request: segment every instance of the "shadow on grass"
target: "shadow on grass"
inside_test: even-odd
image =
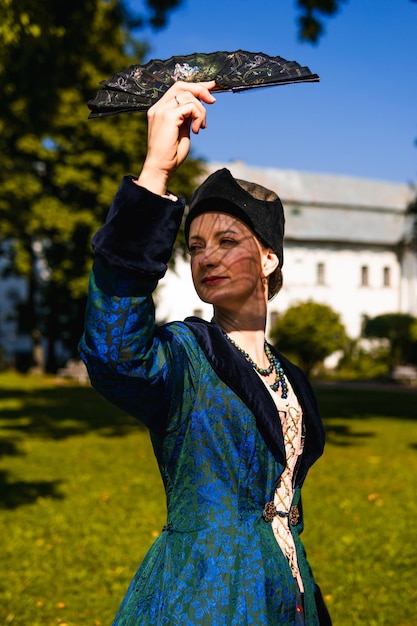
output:
[[[343,418],[348,420],[350,418],[371,419],[376,417],[381,418],[396,418],[408,420],[417,420],[417,389],[397,386],[356,384],[316,383],[314,387],[319,402],[322,418]]]
[[[326,439],[327,443],[331,443],[340,447],[346,447],[356,444],[359,440],[371,438],[375,434],[371,432],[356,432],[348,425],[333,425],[327,424],[325,419]]]
[[[22,505],[30,504],[35,502],[40,498],[46,498],[63,499],[63,495],[59,491],[59,486],[62,481],[33,481],[13,480],[8,471],[0,471],[0,509],[15,509]]]
[[[94,431],[105,437],[114,437],[125,436],[133,430],[144,427],[139,421],[129,416],[102,398],[92,389],[88,387],[58,387],[45,389],[24,391],[17,389],[0,390],[0,428],[10,432],[30,434],[38,437],[58,440]],[[13,454],[13,448],[16,440],[10,439],[0,444],[0,451],[2,446],[9,446],[10,450],[7,454]]]
[[[125,436],[136,429],[144,427],[137,421],[103,399],[91,387],[67,386],[26,390],[16,388],[0,389],[0,459],[5,456],[17,456],[26,454],[20,446],[26,436],[33,436],[43,439],[62,440],[70,437],[94,432],[104,437],[118,437]],[[60,499],[64,497],[59,489],[61,481],[38,481],[14,479],[10,472],[2,470],[0,474],[0,509],[15,509],[22,505],[32,504],[40,498],[49,498]]]
[[[329,443],[343,447],[351,446],[363,439],[374,437],[372,430],[358,432],[351,427],[349,423],[350,419],[359,419],[371,426],[373,418],[383,418],[407,420],[417,420],[417,390],[404,387],[361,383],[315,383],[315,391],[318,399],[320,410],[326,429],[326,438]],[[332,419],[344,420],[343,424],[330,423]]]
[[[14,386],[0,390],[0,457],[24,454],[18,446],[26,435],[55,440],[60,440],[93,432],[105,437],[118,437],[125,436],[143,426],[137,421],[103,399],[91,387],[62,386],[25,390]],[[372,431],[357,432],[349,424],[349,419],[358,418],[372,424],[372,418],[394,418],[410,420],[417,419],[417,390],[356,387],[317,384],[315,387],[329,442],[341,446],[351,446],[359,443],[361,439],[373,437]],[[23,504],[29,504],[41,497],[61,498],[59,491],[59,481],[16,481],[4,470],[0,475],[0,508],[15,508]],[[343,419],[343,424],[331,424],[331,418]],[[416,450],[417,444],[411,444]]]

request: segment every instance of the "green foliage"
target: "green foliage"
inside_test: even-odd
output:
[[[324,32],[323,23],[323,17],[327,17],[336,14],[346,0],[297,0],[297,4],[303,11],[298,19],[299,25],[299,35],[301,40],[305,40],[316,44]]]
[[[104,45],[108,39],[111,49],[115,43],[120,49],[123,45],[123,16],[120,2],[113,0],[106,2],[99,0],[76,0],[68,4],[45,0],[41,3],[30,0],[0,0],[2,19],[0,27],[0,75],[4,89],[1,108],[2,124],[6,118],[12,124],[4,125],[8,135],[12,136],[16,130],[13,123],[19,121],[24,132],[32,126],[36,133],[40,127],[44,130],[49,128],[50,116],[54,114],[58,92],[76,85],[85,89],[91,79],[82,71],[87,59],[91,69],[110,68],[111,52],[109,57],[106,53]]]
[[[330,377],[346,380],[350,380],[355,379],[359,380],[380,379],[386,378],[389,374],[389,348],[382,346],[364,346],[361,340],[355,340],[349,339],[344,348],[344,353],[337,365],[336,371],[331,373]],[[326,376],[329,377],[329,372]]]
[[[86,101],[93,96],[102,79],[134,62],[140,62],[146,46],[133,42],[129,25],[144,24],[144,16],[135,21],[121,1],[89,0],[65,5],[48,0],[41,4],[26,0],[19,3],[0,0],[0,7],[6,17],[0,27],[0,76],[6,93],[0,104],[0,203],[1,238],[13,240],[13,271],[28,278],[31,328],[26,329],[28,333],[41,328],[49,343],[48,369],[53,370],[57,366],[54,349],[58,336],[74,354],[82,329],[83,315],[91,257],[91,236],[103,221],[122,176],[127,173],[138,174],[146,152],[147,136],[146,115],[134,114],[89,121]],[[201,170],[201,162],[190,159],[180,177],[173,181],[173,191],[188,197]],[[156,25],[161,23],[178,1],[147,2],[151,22]]]
[[[346,332],[339,315],[328,306],[310,301],[289,307],[278,320],[270,333],[273,342],[279,350],[295,360],[304,371],[308,374],[327,357],[333,353],[344,348],[347,340]]]
[[[152,13],[149,20],[150,24],[156,28],[160,28],[166,25],[166,15],[167,11],[174,9],[181,5],[182,0],[146,0],[146,4],[152,11]]]
[[[111,67],[122,67],[130,61],[123,48],[126,40],[115,3],[87,3],[84,13],[81,7],[44,14],[28,13],[28,20],[39,20],[39,29],[32,27],[16,29],[16,39],[8,48],[11,60],[16,53],[15,44],[22,44],[17,65],[1,67],[6,86],[14,84],[19,93],[9,89],[10,98],[2,104],[0,119],[7,131],[0,139],[0,183],[2,190],[0,205],[0,218],[3,224],[2,235],[14,241],[14,270],[27,277],[30,287],[33,328],[41,328],[49,340],[65,334],[68,326],[72,326],[72,310],[78,320],[82,317],[76,310],[84,306],[88,273],[91,262],[90,240],[92,235],[104,218],[119,178],[135,164],[138,168],[145,152],[146,140],[146,123],[142,116],[113,120],[100,126],[88,121],[86,100],[98,83],[99,76]],[[31,71],[32,62],[45,59],[42,77]],[[49,367],[54,368],[54,341],[50,341]],[[92,59],[87,55],[95,48],[105,50],[102,58],[95,52]],[[69,62],[67,49],[75,56],[75,65]],[[80,337],[80,327],[72,329]],[[21,78],[20,84],[15,82],[16,76]],[[21,105],[16,108],[17,96]]]
[[[86,626],[110,624],[135,570],[165,522],[165,501],[161,482],[146,429],[102,399],[89,387],[65,385],[57,386],[54,379],[0,374],[0,448],[3,456],[0,477],[0,523],[5,538],[1,553],[0,623],[18,626]],[[307,530],[303,533],[308,556],[337,626],[411,626],[415,622],[413,598],[417,541],[417,526],[409,521],[417,516],[415,492],[417,430],[416,393],[409,390],[390,391],[385,388],[338,388],[333,385],[317,388],[328,440],[324,457],[313,468],[302,491]]]
[[[389,364],[391,368],[401,364],[413,362],[413,355],[416,351],[417,337],[417,319],[408,314],[396,313],[387,313],[367,320],[363,331],[364,337],[377,338],[384,338],[388,340],[390,345],[389,358]]]

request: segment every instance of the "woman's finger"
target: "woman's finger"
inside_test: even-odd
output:
[[[213,81],[199,82],[195,83],[180,81],[175,82],[165,93],[159,101],[160,102],[166,101],[172,99],[178,105],[182,105],[195,98],[209,104],[214,103],[216,99],[213,95],[210,90],[214,88],[216,84],[214,80]]]

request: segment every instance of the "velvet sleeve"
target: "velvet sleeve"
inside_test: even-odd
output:
[[[186,369],[186,356],[179,341],[170,335],[169,326],[162,330],[155,323],[154,306],[151,294],[161,276],[165,273],[182,213],[183,203],[156,196],[125,178],[116,195],[105,224],[94,237],[93,244],[96,254],[90,281],[84,333],[79,346],[81,357],[86,364],[93,387],[107,399],[143,422],[152,430],[159,431],[166,422],[174,382],[171,374],[179,365]]]
[[[109,264],[132,271],[146,280],[158,280],[165,274],[167,266],[181,221],[184,209],[184,201],[180,199],[176,201],[157,195],[135,184],[132,176],[125,176],[115,196],[104,225],[94,236],[92,242],[95,253],[105,258]]]

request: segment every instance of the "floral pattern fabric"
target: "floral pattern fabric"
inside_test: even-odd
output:
[[[242,398],[245,394],[227,383],[210,361],[190,323],[178,322],[156,326],[151,295],[156,281],[145,281],[143,275],[109,264],[99,254],[92,271],[84,337],[80,344],[80,353],[88,368],[93,386],[105,397],[147,425],[166,492],[167,506],[167,523],[137,571],[115,618],[115,626],[295,626],[297,585],[288,562],[275,539],[271,524],[264,521],[262,514],[265,504],[273,498],[277,481],[285,466],[285,458],[273,453],[259,427],[259,417]],[[291,529],[305,592],[305,625],[312,626],[319,624],[314,598],[315,585],[299,536],[303,526],[301,518]],[[248,363],[229,359],[226,371],[235,370],[252,381],[249,385],[263,394],[259,407],[273,405],[268,391]],[[307,448],[307,438],[303,456],[311,464],[320,453]],[[301,507],[299,482],[294,491],[292,504]],[[313,422],[306,435],[321,441],[321,431],[315,436]]]
[[[85,338],[82,347],[82,354],[88,365],[93,383],[99,392],[148,424],[167,495],[168,518],[166,528],[155,543],[135,576],[114,622],[114,626],[208,625],[212,626],[289,625],[295,621],[296,585],[291,570],[274,537],[271,526],[262,519],[263,507],[274,492],[276,479],[284,470],[268,449],[256,426],[254,415],[214,372],[189,329],[184,324],[176,323],[157,329],[154,325],[152,304],[149,297],[123,298],[109,297],[97,288],[93,275]],[[298,556],[309,576],[304,585],[312,587],[313,583],[300,543]],[[307,623],[312,626],[318,623],[314,612]]]

